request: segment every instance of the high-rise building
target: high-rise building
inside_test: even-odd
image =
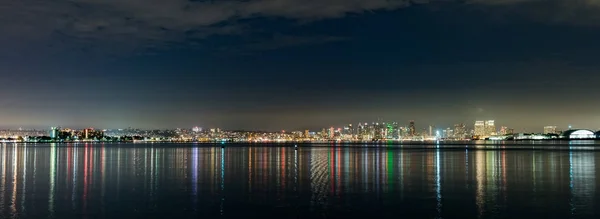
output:
[[[361,123],[358,123],[357,127],[356,128],[356,135],[360,137],[361,138],[363,137],[361,136],[365,133],[363,133],[364,129]]]
[[[353,126],[351,125],[353,124],[349,124],[348,126],[349,130],[349,134],[351,135],[355,135],[355,131]]]
[[[382,139],[384,137],[385,133],[385,127],[384,129],[385,124],[381,123],[375,123],[374,126],[374,138],[377,139]]]
[[[474,127],[474,135],[479,136],[481,137],[486,135],[485,124],[485,122],[483,121],[476,121]]]
[[[452,138],[456,137],[454,135],[454,131],[450,128],[448,128],[444,131],[446,131],[446,136],[444,137],[448,138]]]
[[[430,125],[429,128],[429,135],[428,136],[432,137],[433,135],[433,126]]]
[[[415,136],[416,134],[415,124],[414,120],[411,120],[409,123],[409,135],[411,136]]]
[[[365,124],[367,128],[367,134],[369,137],[367,138],[374,138],[375,134],[376,125],[373,121],[371,124],[372,125]]]
[[[460,124],[455,124],[454,127],[454,134],[456,138],[460,139],[464,139],[466,137],[467,133],[466,126],[462,123]]]
[[[391,125],[391,127],[387,128],[391,130],[388,131],[392,133],[388,133],[389,138],[396,139],[398,139],[400,136],[399,131],[400,133],[400,128],[398,123],[397,122],[393,122]]]
[[[496,135],[496,131],[495,122],[494,120],[489,120],[485,121],[485,135],[488,136]]]
[[[334,136],[335,132],[333,127],[330,127],[328,135],[329,138],[334,138]]]
[[[348,126],[344,126],[342,131],[342,135],[349,135],[351,134],[350,129],[350,127]]]
[[[557,126],[545,126],[544,129],[544,134],[557,134]]]

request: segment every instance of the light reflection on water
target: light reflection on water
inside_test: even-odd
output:
[[[51,144],[47,145],[23,144],[2,144],[0,148],[0,218],[79,218],[83,217],[146,218],[183,217],[252,217],[277,215],[281,217],[355,217],[359,216],[441,218],[527,218],[534,217],[563,218],[593,218],[599,214],[600,201],[596,189],[597,180],[596,161],[600,156],[592,144],[581,150],[576,145],[556,150],[487,150],[476,150],[477,146],[459,150],[444,150],[437,145],[423,147],[399,148],[349,148],[331,147],[301,148],[271,147],[193,147],[189,145],[169,145]]]

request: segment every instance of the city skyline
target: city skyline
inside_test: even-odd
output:
[[[592,96],[600,91],[595,81],[600,81],[600,66],[595,57],[599,49],[598,4],[584,0],[501,0],[411,1],[363,0],[353,1],[327,0],[308,2],[299,0],[265,1],[165,1],[158,5],[139,0],[126,1],[44,1],[0,2],[0,23],[5,33],[0,38],[0,73],[3,82],[0,88],[0,127],[46,127],[50,126],[172,128],[200,125],[236,129],[269,130],[314,128],[384,119],[404,122],[414,120],[423,125],[449,126],[479,120],[495,119],[517,130],[532,131],[548,125],[600,128],[600,106]]]
[[[375,121],[348,122],[348,123],[323,126],[313,126],[313,128],[306,128],[274,129],[270,130],[264,129],[252,129],[234,128],[205,125],[195,125],[187,127],[163,127],[149,128],[129,126],[127,127],[100,127],[91,125],[78,127],[74,126],[56,125],[43,127],[0,127],[0,130],[34,130],[41,131],[49,129],[52,130],[56,128],[77,129],[85,130],[89,129],[106,130],[125,130],[129,129],[146,130],[176,130],[180,129],[189,130],[196,132],[212,130],[241,131],[287,132],[302,131],[310,131],[314,132],[323,129],[355,129],[363,125],[390,124],[407,129],[412,135],[424,133],[429,133],[429,136],[434,136],[434,132],[441,132],[450,129],[455,130],[457,126],[461,126],[465,129],[473,131],[473,135],[481,136],[498,135],[505,135],[507,131],[514,133],[541,133],[546,134],[575,129],[579,129],[600,130],[599,128],[575,126],[570,124],[564,126],[550,125],[546,125],[542,127],[533,128],[533,130],[521,129],[517,129],[505,123],[495,124],[495,120],[476,120],[469,123],[456,123],[449,125],[421,124],[414,120],[408,120],[405,124],[399,121],[385,120],[379,119]]]

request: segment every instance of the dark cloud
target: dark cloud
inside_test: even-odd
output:
[[[254,51],[269,50],[276,49],[284,47],[299,46],[318,44],[325,43],[343,41],[348,40],[348,38],[331,36],[301,36],[279,35],[275,35],[268,40],[262,40],[257,42],[249,43],[243,48]]]
[[[573,23],[589,25],[596,25],[600,23],[600,13],[596,13],[600,7],[600,0],[217,0],[213,1],[167,0],[60,0],[53,1],[42,0],[0,1],[0,24],[3,28],[3,34],[0,38],[9,38],[5,42],[20,42],[43,41],[53,37],[71,41],[94,41],[99,39],[111,42],[124,42],[128,45],[157,45],[181,42],[191,39],[202,39],[208,36],[223,34],[227,35],[243,33],[249,31],[240,21],[244,19],[267,17],[283,18],[298,21],[310,21],[343,17],[349,14],[385,10],[394,10],[416,4],[451,2],[498,7],[536,20],[563,23]],[[324,37],[310,37],[286,39],[282,46],[289,45],[293,42],[306,43],[306,40],[313,39],[322,42]]]
[[[505,16],[516,16],[543,23],[550,24],[585,26],[596,26],[600,25],[600,0],[466,0],[465,2],[477,5],[492,6],[494,10],[489,12],[493,14],[501,14]]]
[[[26,37],[32,39],[47,38],[57,33],[84,39],[98,39],[159,41],[168,40],[178,41],[190,37],[201,38],[216,34],[231,34],[240,31],[235,22],[240,19],[259,17],[277,17],[307,20],[341,17],[348,13],[360,13],[373,10],[390,10],[409,5],[411,1],[403,0],[356,0],[352,1],[342,0],[271,0],[237,1],[228,0],[214,1],[166,0],[78,0],[66,1],[25,0],[21,1],[3,1],[0,5],[0,21],[5,30],[9,30],[5,37]],[[218,25],[226,21],[228,25]]]

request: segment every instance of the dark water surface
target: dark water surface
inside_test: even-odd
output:
[[[62,145],[0,144],[0,218],[261,218],[508,218],[600,218],[600,194],[596,189],[600,176],[595,164],[600,162],[600,153],[593,150],[577,150],[567,147],[562,150],[505,150],[408,148],[403,149],[369,148],[304,147],[297,150],[287,147],[218,147],[160,144],[136,145],[94,144]]]

